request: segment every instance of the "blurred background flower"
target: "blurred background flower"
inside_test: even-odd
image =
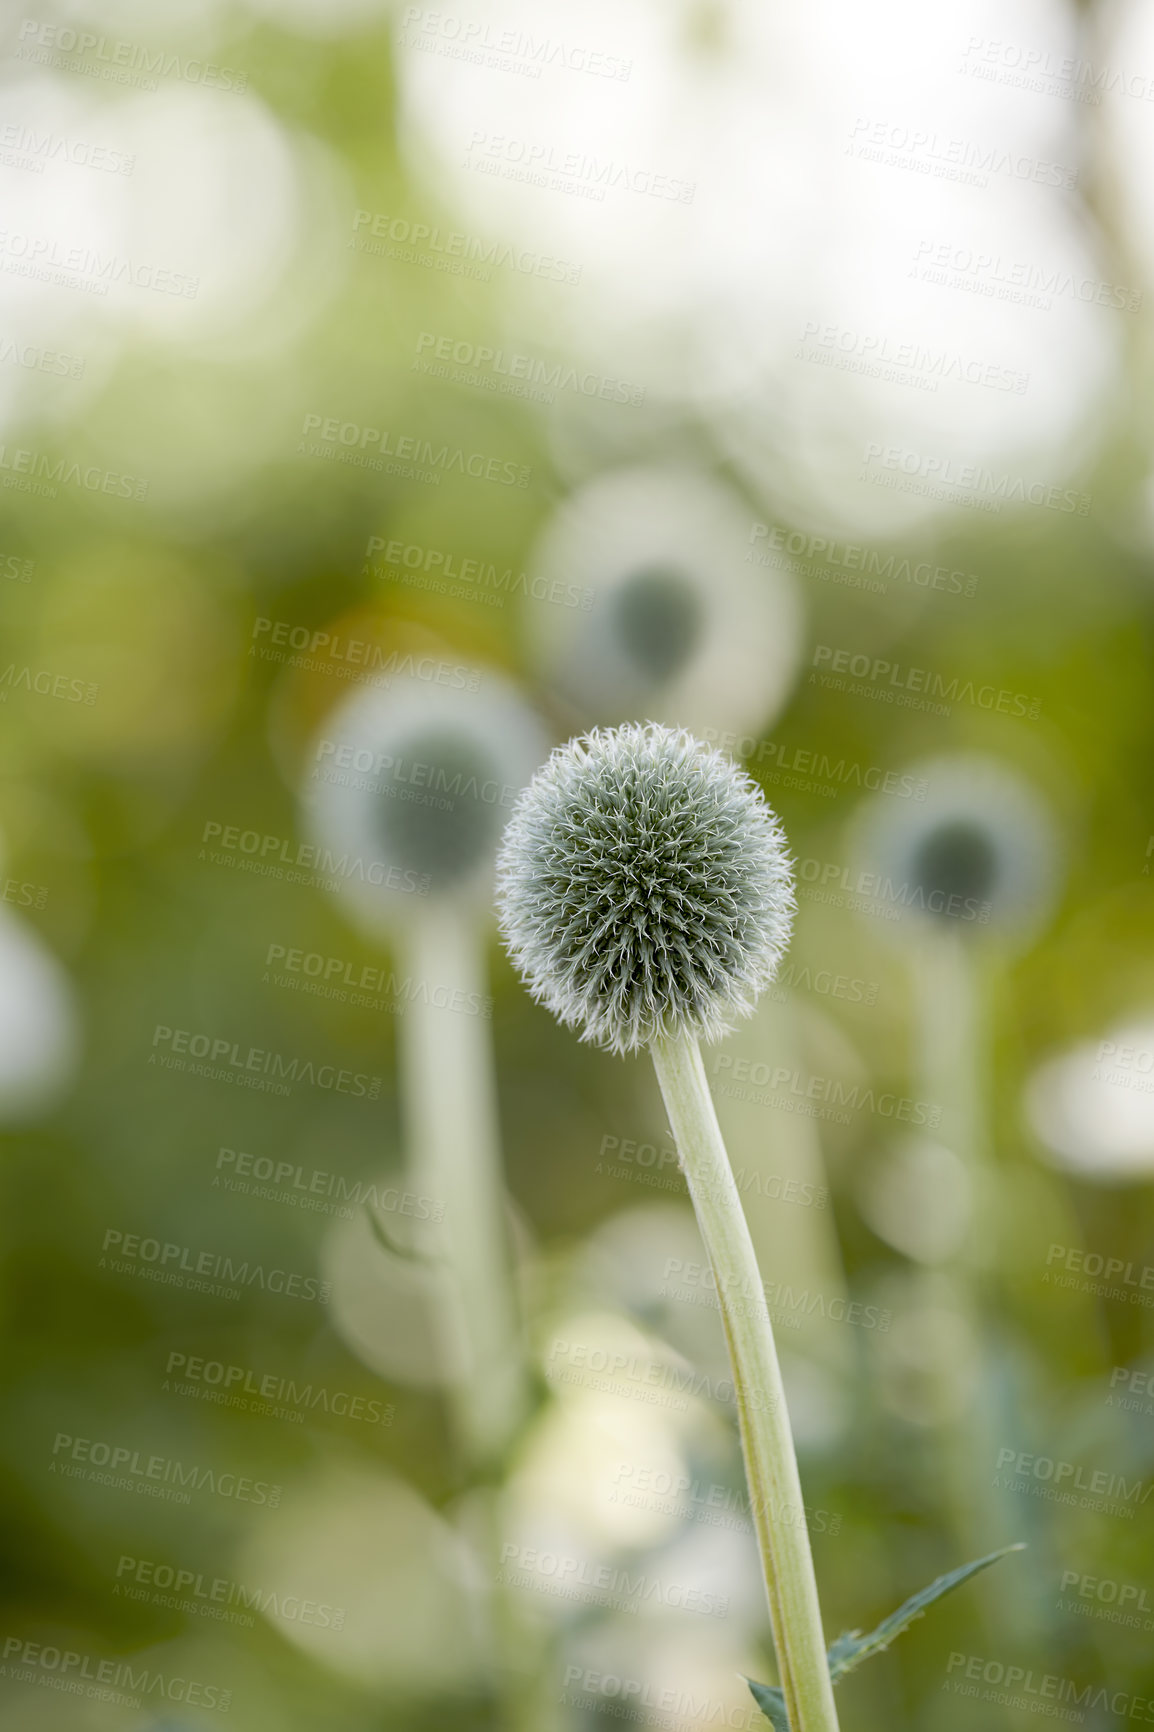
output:
[[[530,556],[551,593],[580,595],[581,609],[537,608],[529,616],[528,629],[538,677],[574,728],[620,723],[640,717],[686,728],[707,739],[759,733],[777,716],[795,679],[801,651],[801,607],[792,578],[784,572],[771,577],[751,569],[749,511],[734,492],[694,469],[614,469],[567,497]]]
[[[515,787],[577,727],[649,718],[695,729],[745,764],[781,815],[796,867],[800,915],[780,976],[747,1026],[705,1056],[778,1327],[828,1628],[866,1627],[961,1555],[1027,1537],[1030,1551],[944,1605],[844,1687],[846,1729],[964,1732],[979,1705],[945,1687],[956,1652],[1150,1699],[1150,1642],[1081,1583],[1143,1584],[1150,1446],[1154,845],[1149,796],[1154,441],[1150,223],[1154,20],[1137,1],[802,8],[713,0],[544,10],[509,0],[436,8],[371,0],[77,0],[0,21],[0,606],[0,953],[4,1514],[10,1538],[0,1728],[200,1732],[228,1715],[252,1731],[593,1732],[635,1712],[692,1732],[753,1713],[738,1673],[770,1677],[719,1318],[650,1068],[583,1049],[527,999],[495,943],[486,879],[501,803],[429,806],[310,774],[363,750]],[[521,1338],[519,1420],[489,1391],[500,1448],[481,1474],[454,1413],[478,1313],[444,1308],[425,1209],[471,1203],[418,1174],[419,1127],[450,1120],[458,1155],[487,1137]],[[1116,1512],[1060,1502],[1004,1452],[1107,1476]],[[53,1649],[163,1681],[65,1697]],[[945,922],[911,907],[914,887],[989,903],[985,920]],[[430,877],[423,897],[362,878],[365,855]],[[421,1004],[430,981],[476,997],[481,1016]],[[981,1725],[1016,1726],[1017,1710],[982,1701]]]

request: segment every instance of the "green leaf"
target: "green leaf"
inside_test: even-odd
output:
[[[867,1636],[856,1630],[842,1633],[828,1650],[828,1661],[831,1680],[836,1683],[863,1661],[886,1648],[936,1601],[970,1578],[1011,1552],[1024,1550],[1025,1546],[1018,1541],[940,1577],[909,1599]],[[775,1732],[791,1732],[782,1690],[745,1678],[757,1704],[769,1720]]]
[[[1009,1553],[1025,1549],[1019,1541],[941,1576],[906,1602],[878,1625],[874,1631],[864,1636],[857,1630],[844,1633],[833,1643],[828,1654],[831,1679],[836,1682],[867,1658],[882,1651],[937,1600]]]
[[[784,1694],[780,1688],[764,1685],[746,1677],[745,1679],[757,1704],[769,1720],[775,1732],[791,1732],[785,1705]]]

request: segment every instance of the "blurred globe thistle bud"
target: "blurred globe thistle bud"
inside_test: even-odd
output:
[[[889,1147],[860,1174],[857,1200],[863,1217],[877,1236],[910,1259],[930,1266],[952,1259],[962,1247],[974,1216],[973,1183],[967,1167],[954,1151],[926,1137],[909,1137]]]
[[[702,745],[685,732],[650,723],[596,731],[556,749],[520,798],[502,843],[498,866],[498,903],[503,940],[533,997],[582,1037],[618,1053],[635,1052],[653,1039],[688,1032],[714,1040],[730,1030],[735,1017],[747,1015],[775,973],[789,936],[794,905],[788,856],[779,822],[750,778],[723,755]]]
[[[960,754],[912,764],[901,781],[925,792],[922,799],[877,795],[864,806],[855,822],[851,849],[856,883],[869,882],[863,893],[893,909],[894,916],[878,923],[882,929],[954,931],[971,938],[989,931],[1008,949],[1027,943],[1050,914],[1060,882],[1061,849],[1057,828],[1049,810],[1031,783],[1003,762],[978,754]]]
[[[362,861],[364,867],[345,877],[342,889],[357,917],[374,935],[411,912],[414,889],[483,907],[491,900],[493,864],[502,829],[518,795],[548,746],[539,721],[509,681],[488,673],[479,691],[438,685],[407,674],[393,681],[388,689],[359,691],[331,712],[313,739],[302,797],[312,838],[327,854]]]
[[[1080,1043],[1041,1064],[1030,1077],[1025,1092],[1026,1116],[1051,1165],[1089,1181],[1105,1184],[1148,1181],[1154,1174],[1154,1018],[1149,1017],[1111,1029],[1097,1042]]]
[[[530,644],[545,683],[580,724],[615,723],[641,713],[702,735],[760,732],[780,710],[793,684],[801,653],[802,609],[789,573],[750,564],[751,515],[738,494],[692,467],[670,467],[615,470],[586,484],[562,504],[531,555],[532,574],[546,586],[543,601],[529,612]]]
[[[74,991],[68,974],[32,928],[5,909],[0,911],[0,1124],[21,1123],[47,1114],[71,1083],[79,1060],[80,1036]]]
[[[31,925],[5,907],[0,907],[0,1124],[22,1123],[46,1115],[70,1086],[79,1062],[81,1040],[75,993],[71,978]],[[4,858],[4,844],[0,837],[0,865]]]

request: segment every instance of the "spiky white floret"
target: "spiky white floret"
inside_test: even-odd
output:
[[[503,940],[534,998],[583,1038],[619,1053],[634,1052],[655,1039],[687,1031],[714,1041],[750,1012],[772,980],[789,937],[794,906],[790,864],[779,822],[754,782],[727,758],[681,731],[650,723],[594,731],[557,749],[518,799],[498,856],[498,906]]]

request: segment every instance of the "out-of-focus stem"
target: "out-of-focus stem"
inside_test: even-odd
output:
[[[918,1093],[941,1109],[939,1138],[958,1158],[966,1172],[971,1198],[971,1219],[955,1251],[937,1267],[935,1292],[958,1316],[967,1339],[977,1349],[988,1342],[998,1234],[996,1167],[989,1118],[990,1076],[984,1036],[982,961],[974,946],[957,930],[930,931],[912,959]],[[995,1402],[988,1365],[980,1368],[975,1388],[946,1403],[947,1417],[939,1428],[943,1486],[955,1529],[967,1554],[981,1553],[998,1527],[1001,1511],[986,1466],[998,1448]],[[1026,1638],[1030,1631],[1022,1595],[995,1578],[989,1589],[995,1606],[990,1626]]]
[[[488,1018],[481,1013],[487,997],[481,924],[468,912],[440,902],[420,911],[408,928],[404,950],[406,967],[417,988],[398,1021],[403,1113],[411,1178],[418,1193],[444,1208],[443,1218],[421,1241],[440,1265],[452,1328],[464,1350],[465,1366],[452,1391],[461,1441],[475,1466],[499,1462],[527,1412],[529,1384],[523,1337],[513,1282],[496,1106],[495,1071]]]
[[[971,1188],[973,1209],[970,1231],[964,1236],[955,1255],[954,1265],[979,1284],[993,1257],[991,1210],[994,1192],[990,1141],[984,1106],[987,1096],[984,1055],[982,1050],[980,988],[976,962],[963,936],[950,930],[931,932],[913,954],[913,971],[917,1077],[924,1098],[940,1108],[940,1135],[964,1165]]]
[[[837,1732],[837,1722],[799,1475],[769,1311],[750,1235],[715,1113],[697,1040],[689,1034],[653,1042],[651,1049],[660,1086],[715,1280],[732,1365],[751,1506],[764,1570],[775,1648],[792,1732]]]
[[[716,1084],[715,1107],[735,1173],[755,1250],[780,1285],[798,1293],[821,1292],[828,1304],[811,1315],[803,1307],[797,1314],[798,1329],[790,1332],[789,1349],[845,1389],[854,1374],[853,1329],[830,1327],[827,1314],[836,1314],[835,1301],[846,1299],[846,1284],[832,1208],[823,1206],[828,1196],[828,1182],[819,1129],[820,1120],[803,1113],[773,1110],[773,1093]],[[764,997],[754,1017],[739,1027],[706,1069],[711,1077],[738,1075],[737,1065],[744,1060],[747,1075],[772,1074],[771,1092],[782,1078],[792,1078],[800,1066],[798,1009],[792,1001],[782,1002],[776,988]],[[772,1142],[766,1137],[767,1112],[776,1121]]]
[[[438,902],[417,913],[406,932],[401,954],[415,990],[398,1023],[402,1108],[412,1189],[444,1212],[420,1239],[420,1248],[436,1262],[450,1345],[464,1361],[450,1388],[455,1432],[470,1468],[493,1481],[501,1475],[511,1445],[529,1410],[530,1384],[507,1226],[490,1022],[482,1012],[487,1000],[483,924],[468,911]],[[476,1492],[473,1529],[489,1577],[493,1675],[507,1732],[549,1732],[536,1702],[531,1634],[522,1628],[515,1593],[502,1585],[500,1495],[495,1483]]]

